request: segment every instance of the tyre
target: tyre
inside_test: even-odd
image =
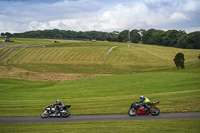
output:
[[[47,111],[45,111],[41,114],[41,118],[47,118],[49,115]]]
[[[67,111],[61,112],[61,116],[64,117],[69,117],[71,113],[70,110],[65,110]]]
[[[137,114],[137,110],[135,108],[131,108],[130,110],[129,108],[128,114],[131,116],[136,116]]]
[[[156,107],[154,107],[150,109],[150,112],[152,116],[156,116],[160,114],[160,109]]]

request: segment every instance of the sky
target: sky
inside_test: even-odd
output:
[[[147,30],[153,28],[167,31],[173,29],[186,31],[188,33],[195,31],[200,31],[200,0],[0,0],[0,33],[4,32],[17,33],[35,30],[56,29],[64,30],[85,31],[102,31],[107,32],[128,30],[137,29],[143,29]]]

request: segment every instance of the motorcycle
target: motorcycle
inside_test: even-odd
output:
[[[56,107],[52,104],[51,104],[49,105],[45,108],[45,111],[41,114],[41,118],[54,117],[69,117],[71,113],[70,110],[67,110],[72,106],[70,105],[66,105],[62,107],[61,106],[58,112],[56,112]]]
[[[147,111],[145,111],[145,108],[143,104],[138,102],[136,102],[131,105],[129,110],[128,113],[130,116],[143,115],[147,115],[151,114],[152,116],[156,116],[160,114],[160,109],[156,107],[155,106],[159,104],[159,101],[155,101],[157,102],[152,102],[150,109]]]

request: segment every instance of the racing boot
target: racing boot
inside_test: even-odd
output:
[[[145,112],[147,112],[148,113],[150,109],[150,106],[148,104],[145,109],[144,108]]]

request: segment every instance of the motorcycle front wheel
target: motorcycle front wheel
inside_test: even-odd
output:
[[[152,116],[156,116],[160,114],[160,109],[156,107],[154,107],[150,109],[150,112]]]
[[[69,117],[71,113],[70,110],[66,110],[65,112],[61,112],[61,116],[64,117]]]
[[[137,114],[137,110],[133,108],[131,108],[131,110],[130,108],[128,112],[129,116],[136,116]]]
[[[47,118],[49,115],[47,111],[45,111],[41,114],[41,118]]]

